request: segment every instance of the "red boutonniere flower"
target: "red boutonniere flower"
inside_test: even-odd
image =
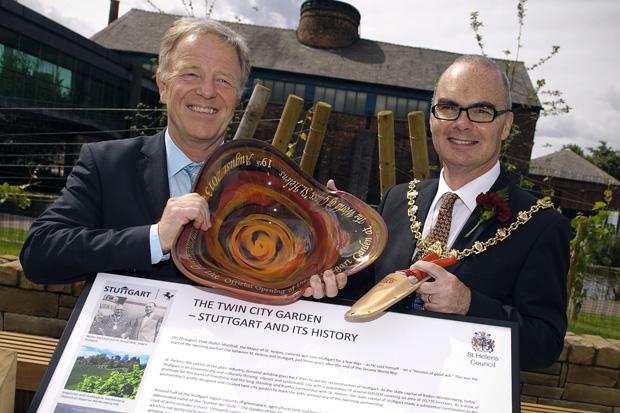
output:
[[[481,212],[479,220],[476,224],[464,237],[469,237],[482,223],[487,221],[494,217],[501,223],[507,222],[511,217],[511,212],[508,203],[508,188],[504,188],[496,192],[481,193],[477,196],[476,201],[477,205],[481,207],[483,211]]]

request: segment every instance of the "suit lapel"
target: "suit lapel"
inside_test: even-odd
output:
[[[486,233],[491,229],[494,231],[498,228],[498,221],[493,218],[480,224],[468,237],[464,236],[467,234],[474,228],[480,218],[482,212],[482,208],[477,206],[469,217],[458,236],[453,244],[452,249],[463,250],[471,247],[475,241],[487,239],[488,237],[482,235]],[[508,176],[508,173],[502,170],[499,176],[490,189],[489,192],[496,192],[503,188],[508,187],[509,198],[512,191],[513,185]],[[456,269],[462,261],[459,261],[452,269]]]
[[[153,136],[144,138],[141,152],[143,157],[136,165],[137,170],[136,172],[140,182],[139,188],[143,188],[143,193],[152,222],[157,222],[160,218],[167,201],[170,196],[169,191],[169,186],[167,174],[167,167],[164,134],[164,130],[158,134]]]
[[[420,228],[421,232],[430,209],[430,207],[435,196],[438,188],[438,180],[433,180],[427,185],[421,187],[418,191],[419,193],[416,202],[418,209],[416,216],[422,227]]]
[[[482,233],[488,226],[491,222],[489,221],[484,222],[475,229],[468,237],[464,236],[469,233],[474,228],[478,221],[480,217],[482,210],[478,205],[471,214],[453,244],[452,249],[463,249],[468,248],[472,245],[474,241],[478,239]]]
[[[416,200],[416,204],[418,208],[416,215],[416,219],[420,224],[420,232],[423,231],[425,221],[427,217],[433,200],[436,194],[438,187],[438,180],[431,180],[428,185],[421,186],[418,190],[418,196]],[[409,249],[408,247],[409,255],[408,260],[411,261],[416,247],[416,240],[412,233],[410,236],[412,243]]]
[[[387,247],[376,262],[374,266],[376,281],[380,280],[387,274],[396,270],[410,267],[417,240],[410,230],[410,221],[408,213],[407,185],[397,185],[385,194],[384,204],[380,207],[381,214],[389,214],[395,218],[393,221],[387,222],[389,235]],[[418,208],[416,215],[416,219],[423,224],[438,186],[437,181],[423,181],[416,188],[418,193],[415,204]]]

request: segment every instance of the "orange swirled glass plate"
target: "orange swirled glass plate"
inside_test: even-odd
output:
[[[299,299],[311,276],[329,269],[350,275],[368,266],[379,256],[386,244],[387,231],[381,216],[371,207],[352,195],[341,191],[331,191],[303,172],[298,165],[272,146],[259,140],[234,140],[220,147],[205,164],[193,189],[207,200],[212,216],[212,227],[206,231],[197,230],[189,223],[178,236],[172,251],[173,261],[184,275],[197,283],[225,290],[240,298],[267,304],[286,304]]]

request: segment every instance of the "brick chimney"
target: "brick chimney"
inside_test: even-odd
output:
[[[347,47],[356,42],[360,37],[359,32],[360,18],[360,14],[356,8],[344,2],[332,0],[309,0],[302,3],[300,13],[300,21],[296,32],[298,41],[310,47],[326,49],[335,49]]]
[[[118,19],[119,11],[119,6],[120,0],[110,0],[110,6],[108,24],[109,24]]]

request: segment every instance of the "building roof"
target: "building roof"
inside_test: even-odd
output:
[[[301,44],[297,39],[295,30],[259,26],[228,22],[222,22],[243,36],[246,40],[251,51],[252,66],[257,68],[383,85],[401,87],[426,91],[432,91],[439,76],[459,54],[448,52],[400,45],[364,39],[360,39],[351,46],[345,48],[332,50],[312,48]],[[157,55],[161,38],[165,32],[179,16],[133,9],[90,38],[101,45],[111,49],[122,51]],[[524,105],[533,103],[527,99],[535,94],[531,81],[522,62],[517,62],[513,84],[513,102]],[[532,105],[540,107],[538,99]],[[501,63],[507,61],[497,60]]]
[[[545,156],[530,160],[529,174],[533,175],[546,176],[586,182],[603,184],[607,185],[620,186],[620,181],[610,175],[576,153],[569,149],[564,149]]]

